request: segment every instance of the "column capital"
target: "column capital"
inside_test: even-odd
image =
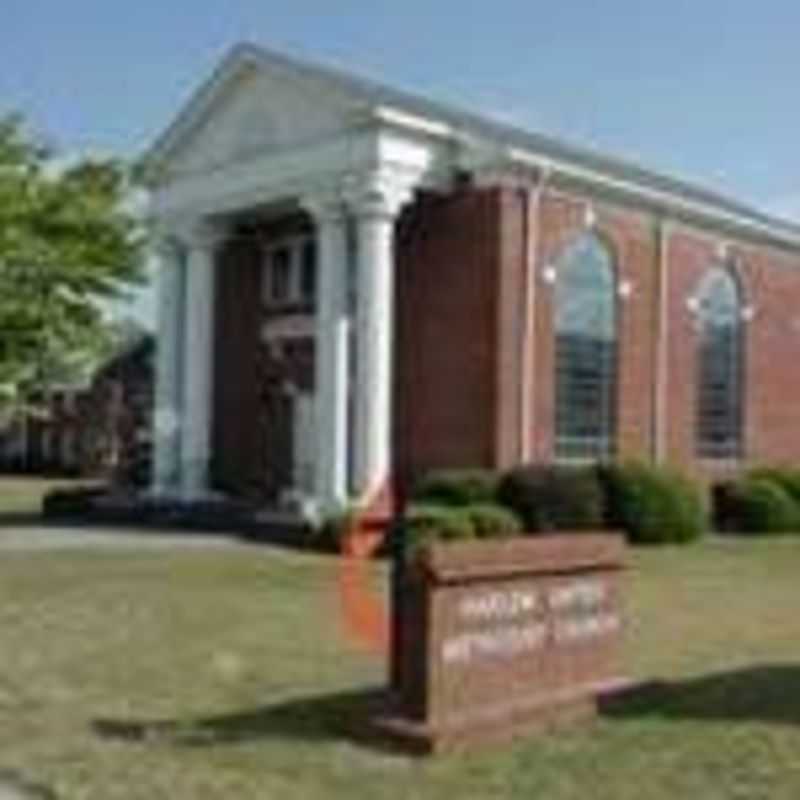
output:
[[[165,232],[157,231],[154,235],[152,241],[152,247],[155,254],[159,259],[167,261],[172,261],[178,257],[181,249],[181,242],[176,236],[169,232]]]
[[[317,187],[302,194],[299,200],[300,205],[314,220],[318,224],[326,222],[336,222],[342,220],[346,213],[342,193],[338,187]]]
[[[183,221],[173,226],[171,236],[185,247],[192,250],[213,250],[224,240],[228,233],[228,225],[207,219],[202,218]]]
[[[400,171],[386,168],[380,168],[356,175],[347,176],[344,181],[344,195],[348,208],[358,217],[393,219],[412,198],[418,182],[418,176],[410,175]]]
[[[176,256],[181,247],[181,240],[175,225],[161,219],[150,221],[150,240],[151,246],[156,255],[165,258],[172,258]]]

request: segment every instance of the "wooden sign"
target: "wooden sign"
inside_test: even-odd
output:
[[[621,585],[626,549],[622,536],[571,534],[548,537],[530,537],[503,541],[439,544],[425,550],[406,573],[395,612],[400,615],[394,645],[393,692],[397,711],[387,722],[389,729],[415,741],[422,750],[439,750],[490,739],[504,738],[530,728],[595,711],[598,697],[622,686],[620,655],[623,627]]]

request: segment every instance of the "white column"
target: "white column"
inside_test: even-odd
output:
[[[219,230],[206,224],[198,224],[187,235],[185,336],[183,358],[183,426],[181,440],[181,493],[185,500],[202,499],[209,491],[209,464],[211,453],[211,429],[212,417],[215,271],[215,255],[220,236]]]
[[[357,241],[356,326],[356,374],[354,428],[354,463],[353,490],[360,501],[367,501],[385,484],[390,475],[391,460],[392,410],[391,406],[394,315],[394,225],[397,214],[410,195],[409,187],[393,183],[380,174],[368,178],[351,199],[356,218]]]
[[[177,241],[167,239],[160,243],[158,254],[157,279],[158,310],[157,317],[155,402],[153,422],[153,439],[154,445],[152,487],[156,494],[166,495],[177,489],[180,462],[179,457],[180,427],[181,412],[180,373],[182,342],[183,299],[183,268],[182,255]]]
[[[347,302],[347,232],[344,211],[336,195],[308,197],[302,203],[316,221],[318,269],[315,333],[315,433],[314,494],[320,511],[324,513],[342,508],[347,501],[348,465],[348,348],[349,326]]]

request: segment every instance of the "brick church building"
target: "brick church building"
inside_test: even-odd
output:
[[[151,149],[148,162],[160,256],[154,490],[192,500],[219,489],[276,503],[302,497],[327,510],[439,467],[506,467],[525,462],[569,462],[633,458],[674,465],[707,479],[753,464],[800,462],[800,427],[794,390],[800,383],[800,228],[700,187],[647,169],[348,75],[244,45],[235,47]]]

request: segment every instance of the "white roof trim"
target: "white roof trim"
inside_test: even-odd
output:
[[[457,134],[452,126],[432,119],[408,113],[402,110],[386,106],[380,106],[369,110],[369,117],[375,121],[399,127],[436,138],[452,138]]]
[[[191,98],[183,110],[145,155],[145,163],[155,166],[168,160],[174,150],[209,111],[232,78],[241,70],[252,67],[279,71],[285,75],[321,84],[352,98],[357,117],[397,127],[419,135],[488,147],[506,155],[508,162],[532,166],[549,166],[555,171],[582,181],[648,200],[658,206],[767,237],[792,247],[800,247],[800,225],[766,214],[702,186],[641,167],[633,163],[548,137],[523,130],[413,94],[350,75],[343,71],[315,65],[249,44],[239,44],[231,50],[211,76]]]
[[[687,200],[673,194],[655,190],[601,173],[571,164],[542,157],[524,150],[511,149],[508,154],[511,162],[535,167],[542,170],[561,174],[595,185],[611,189],[642,198],[662,208],[670,209],[696,217],[701,217],[726,223],[738,228],[746,229],[756,234],[778,239],[793,246],[800,247],[800,230],[793,234],[786,231],[777,232],[773,225],[761,223],[747,217],[730,213],[716,207]]]

